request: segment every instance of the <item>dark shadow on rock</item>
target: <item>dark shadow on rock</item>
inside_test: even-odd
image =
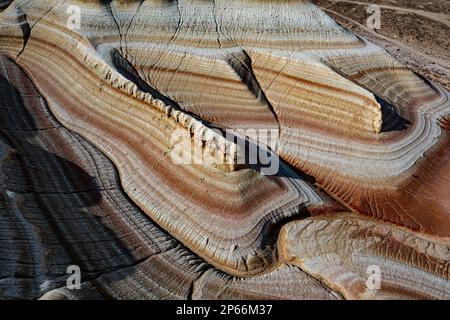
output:
[[[129,235],[120,233],[122,226],[114,225],[112,216],[121,216],[121,204],[127,204],[127,210],[133,209],[138,214],[144,215],[121,191],[115,169],[111,167],[111,180],[116,182],[117,188],[113,190],[115,196],[120,195],[112,201],[108,200],[113,196],[102,185],[102,177],[87,173],[83,166],[68,160],[72,157],[79,159],[85,156],[88,164],[96,161],[86,150],[77,150],[63,138],[67,136],[76,137],[75,141],[82,141],[87,144],[82,138],[64,128],[60,127],[47,108],[43,100],[39,103],[30,103],[30,88],[37,95],[37,91],[23,72],[10,60],[0,56],[0,63],[8,67],[15,74],[2,74],[0,67],[0,140],[6,147],[6,152],[0,160],[0,277],[0,299],[34,299],[55,288],[65,286],[68,275],[67,268],[72,264],[80,267],[83,282],[95,278],[99,275],[133,265],[146,257],[135,253],[125,239]],[[13,86],[7,77],[20,77],[25,89],[24,93]],[[96,160],[101,159],[102,166],[112,166],[111,162],[104,156],[98,152]],[[72,156],[85,152],[83,156]],[[40,119],[43,113],[46,119]]]
[[[175,101],[165,95],[159,91],[142,79],[137,71],[131,63],[121,55],[121,54],[117,49],[113,49],[110,54],[111,54],[111,58],[114,68],[128,80],[135,84],[141,92],[149,93],[154,98],[162,101],[166,105],[170,106],[177,110],[181,110],[185,113],[202,122],[207,125],[211,125],[212,124],[202,119],[197,115],[191,112],[184,109]]]
[[[382,98],[376,94],[369,88],[355,81],[350,78],[341,70],[337,67],[330,63],[322,59],[322,63],[323,63],[338,74],[350,81],[370,92],[373,94],[377,102],[381,105],[382,119],[382,125],[381,132],[401,131],[407,129],[407,126],[411,124],[409,120],[404,118],[400,115],[399,110]],[[359,36],[358,37],[362,42],[363,40]]]
[[[13,0],[0,0],[0,12],[4,10],[11,4]]]
[[[134,83],[138,88],[140,90],[144,92],[149,93],[156,99],[163,101],[167,105],[180,109],[179,104],[162,94],[157,90],[151,86],[140,77],[136,69],[124,58],[122,56],[118,50],[115,49],[111,51],[111,59],[116,70],[124,76],[128,80]]]
[[[381,105],[382,119],[382,125],[381,132],[385,132],[398,131],[406,130],[411,123],[410,121],[400,116],[397,109],[383,99],[375,95],[376,101]]]

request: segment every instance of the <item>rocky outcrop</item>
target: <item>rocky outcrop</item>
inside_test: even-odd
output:
[[[316,298],[422,297],[448,298],[448,274],[429,268],[430,261],[446,264],[450,231],[449,92],[408,70],[385,51],[346,30],[308,1],[281,1],[269,4],[261,1],[15,1],[0,13],[0,53],[2,57],[2,135],[6,151],[2,159],[2,207],[11,217],[4,229],[14,234],[23,233],[24,241],[10,241],[15,249],[7,255],[3,297],[79,298],[90,297],[134,298]],[[390,278],[401,270],[413,269],[414,279],[402,285],[389,279],[379,294],[371,297],[361,285],[363,268],[368,264],[383,263]],[[57,281],[71,260],[89,275],[79,292],[68,291]],[[269,173],[261,158],[255,161],[241,154],[252,151],[277,160],[277,171]],[[19,280],[12,275],[21,254],[33,259]],[[440,248],[436,254],[408,245],[414,239]],[[258,133],[276,132],[274,141],[259,140]],[[345,260],[346,253],[361,253],[363,260]],[[48,259],[55,259],[57,271],[48,270]],[[428,254],[426,262],[416,260],[412,254]],[[390,242],[398,244],[397,252],[391,251]],[[343,280],[350,272],[357,280]],[[294,283],[287,291],[283,283]],[[332,267],[339,260],[339,272]],[[80,225],[72,229],[71,220]],[[432,286],[423,285],[432,278]]]

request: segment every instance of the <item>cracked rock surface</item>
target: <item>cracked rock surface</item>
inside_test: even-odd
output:
[[[381,48],[343,28],[318,7],[307,1],[218,1],[182,0],[108,1],[0,1],[0,295],[2,299],[383,299],[450,298],[449,270],[450,220],[450,94],[445,88],[416,74]],[[264,164],[241,158],[239,140],[249,138],[248,147],[279,158],[277,173],[265,174]],[[81,290],[69,290],[67,268],[75,265],[81,269]],[[368,271],[375,266],[381,273],[381,283],[374,289],[368,283]],[[194,150],[194,161],[176,163],[173,152],[189,153]],[[254,137],[260,131],[276,133],[276,145]],[[79,12],[79,25],[73,26],[74,12]],[[188,145],[179,144],[179,136],[187,137]],[[224,134],[232,129],[238,140]]]

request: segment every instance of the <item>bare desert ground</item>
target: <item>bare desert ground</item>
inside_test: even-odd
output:
[[[441,0],[423,1],[390,0],[360,1],[345,0],[341,1],[331,0],[315,0],[314,2],[345,27],[381,46],[403,63],[418,73],[450,89],[450,1]],[[370,31],[367,27],[367,20],[371,15],[367,10],[372,3],[379,6],[381,14],[381,26],[379,30]]]

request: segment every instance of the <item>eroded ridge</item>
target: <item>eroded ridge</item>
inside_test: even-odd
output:
[[[263,299],[311,299],[340,298],[337,294],[323,287],[320,282],[296,268],[282,266],[265,276],[241,279],[225,275],[194,254],[158,226],[126,196],[121,187],[115,168],[109,159],[81,136],[63,127],[53,116],[43,98],[23,71],[10,59],[0,56],[0,196],[1,230],[0,249],[0,299],[191,299],[205,297],[219,297],[223,284],[234,299],[252,297],[261,287],[265,290],[257,295]],[[78,266],[82,272],[80,291],[67,288],[68,266]],[[292,279],[296,279],[295,283],[291,283],[289,292],[284,290],[285,284]],[[195,296],[192,290],[195,284]]]
[[[181,109],[165,104],[140,89],[108,65],[91,45],[95,40],[88,41],[88,37],[73,32],[57,22],[65,5],[51,7],[43,18],[33,18],[32,13],[26,15],[31,28],[31,35],[24,47],[17,50],[17,61],[27,71],[46,100],[51,111],[61,123],[90,141],[113,161],[119,172],[122,186],[131,199],[159,225],[207,261],[221,269],[235,275],[253,275],[271,270],[278,265],[274,250],[274,243],[270,243],[266,234],[272,225],[284,218],[301,213],[308,207],[336,207],[327,197],[320,194],[292,170],[283,164],[279,176],[265,176],[251,168],[236,169],[233,154],[224,152],[233,148],[227,140]],[[173,132],[185,131],[191,136],[194,144],[199,145],[214,157],[228,157],[221,166],[212,166],[205,164],[175,165],[170,156],[175,143],[171,139]],[[111,11],[99,3],[97,9]],[[90,99],[79,99],[80,92]],[[26,5],[19,11],[27,11]],[[7,11],[11,13],[14,8],[10,7]],[[12,29],[11,33],[22,31]],[[50,56],[44,52],[54,52]]]
[[[323,216],[290,223],[284,226],[280,234],[279,245],[281,259],[288,263],[296,265],[322,281],[348,299],[448,299],[450,295],[449,276],[449,242],[415,233],[407,230],[351,214],[342,214],[332,217]],[[379,273],[381,281],[370,283],[370,274]]]
[[[115,164],[124,193],[157,225],[190,251],[189,258],[177,249],[150,259],[162,259],[160,270],[167,269],[173,259],[179,262],[188,289],[169,282],[163,291],[151,290],[142,296],[187,297],[252,297],[235,277],[244,277],[249,285],[264,289],[266,284],[301,270],[281,265],[292,258],[284,250],[280,260],[277,250],[277,232],[287,220],[322,219],[316,215],[327,214],[325,219],[374,221],[387,228],[447,245],[450,234],[449,175],[449,93],[407,69],[383,50],[344,29],[317,7],[306,1],[281,1],[269,4],[259,1],[60,1],[15,1],[0,13],[0,53],[14,60],[29,76],[58,122],[90,143]],[[251,130],[274,130],[278,132],[276,149],[259,142],[282,160],[276,175],[264,175],[255,164],[238,162],[237,142],[225,138],[223,132],[229,129],[242,133]],[[179,146],[173,136],[177,132],[188,137],[191,146],[212,161],[201,159],[181,164],[173,161],[173,153]],[[364,298],[369,294],[362,288],[354,288],[301,263],[297,264],[347,297]],[[133,281],[156,281],[158,271],[145,271],[155,262],[141,261]],[[441,280],[436,280],[436,288],[420,289],[415,296],[446,297]],[[81,8],[79,26],[68,26],[68,6]],[[103,290],[112,296],[132,297],[131,291],[104,284]],[[378,261],[375,256],[392,254],[365,249],[365,254]],[[402,268],[421,268],[417,261],[402,262]],[[335,212],[351,211],[358,215],[332,218]],[[421,281],[435,274],[417,273]],[[314,238],[314,230],[310,234],[299,233],[298,237]],[[351,242],[338,244],[356,250]],[[301,250],[291,256],[311,255]],[[121,270],[107,277],[122,277]],[[327,261],[321,260],[316,264],[325,268]],[[228,283],[226,289],[217,287],[224,281]],[[335,256],[341,247],[330,248]],[[280,297],[280,290],[276,289],[272,296]],[[211,265],[219,270],[205,272]],[[204,284],[205,279],[214,279],[212,283]]]

